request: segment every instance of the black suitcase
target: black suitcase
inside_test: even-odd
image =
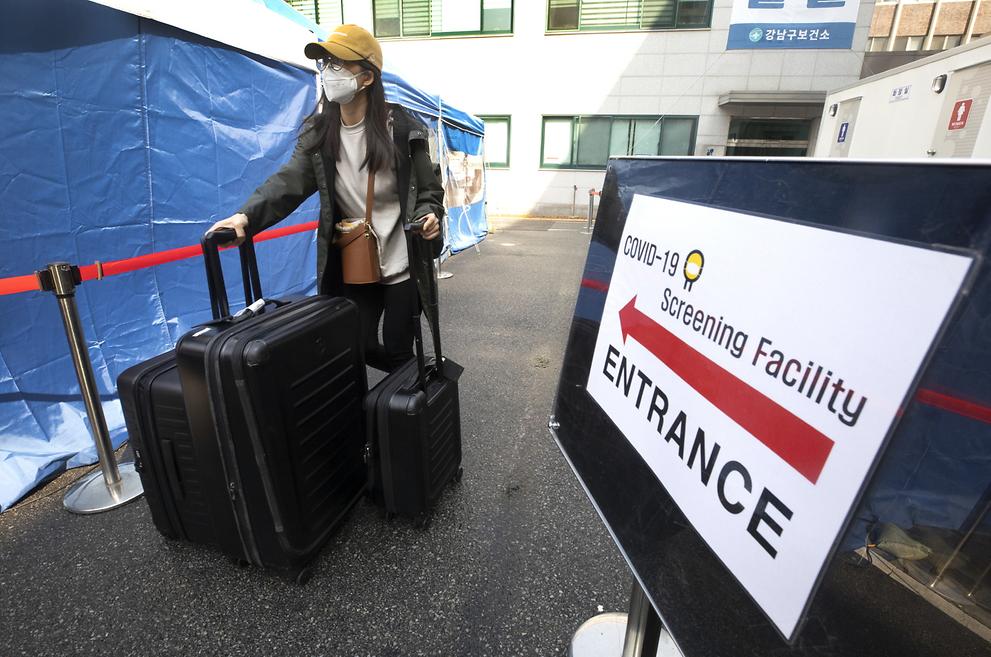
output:
[[[154,523],[161,533],[170,538],[216,545],[217,540],[202,482],[202,473],[197,460],[185,408],[174,351],[170,351],[128,369],[118,377],[118,387],[131,447]]]
[[[230,318],[216,244],[209,236],[204,238],[204,256],[215,319],[183,335],[176,347],[177,373],[188,421],[192,458],[184,460],[173,450],[174,478],[169,475],[168,443],[145,431],[142,436],[143,481],[148,478],[166,501],[153,516],[159,529],[168,536],[178,516],[178,537],[215,545],[235,559],[272,569],[304,583],[309,576],[308,565],[363,492],[367,473],[364,461],[364,421],[361,404],[368,385],[359,349],[358,313],[353,303],[342,298],[312,297],[291,303],[262,301],[251,241],[242,246],[242,271],[249,311]],[[191,504],[206,507],[208,522],[205,527],[187,524],[181,509]],[[180,510],[169,515],[170,504]],[[192,492],[185,482],[194,481]],[[167,516],[172,525],[158,519]]]
[[[418,526],[427,526],[435,503],[448,483],[462,479],[462,448],[458,384],[463,368],[441,354],[436,280],[431,266],[427,285],[428,297],[423,305],[432,333],[435,356],[430,362],[425,358],[419,311],[413,316],[416,356],[398,369],[391,373],[370,391],[365,400],[365,409],[368,435],[369,493],[372,500],[384,508],[387,518],[396,515],[412,517]],[[407,243],[410,262],[414,259],[412,242],[407,229]]]

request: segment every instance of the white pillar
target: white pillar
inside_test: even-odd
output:
[[[904,2],[904,0],[900,0],[896,6],[888,39],[885,50],[889,52],[894,51],[894,45],[900,23],[900,19]]]
[[[927,51],[932,49],[932,43],[934,39],[938,19],[943,4],[942,0],[936,0],[931,16],[929,27],[921,50]]]
[[[975,0],[972,4],[971,12],[969,17],[965,34],[962,40],[962,44],[967,44],[971,42],[972,37],[977,18],[979,13],[982,0]]]

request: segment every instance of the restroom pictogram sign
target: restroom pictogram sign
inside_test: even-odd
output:
[[[959,130],[965,128],[971,109],[973,103],[973,99],[965,99],[963,100],[958,100],[955,104],[952,111],[948,127],[949,130]]]

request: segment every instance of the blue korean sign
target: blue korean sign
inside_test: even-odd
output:
[[[727,46],[727,50],[742,49],[851,49],[859,8],[859,0],[734,0]]]
[[[840,127],[837,142],[840,143],[845,143],[847,135],[849,126],[849,122],[845,122],[840,125]]]

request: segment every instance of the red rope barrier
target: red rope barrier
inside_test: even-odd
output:
[[[121,274],[202,255],[201,246],[191,245],[147,254],[131,258],[81,266],[80,270],[83,280],[94,280],[114,275]],[[0,296],[39,290],[37,278],[33,274],[0,279]],[[319,222],[313,221],[264,231],[254,237],[256,243],[314,230]]]
[[[132,258],[88,265],[80,267],[83,280],[92,280],[152,267],[167,263],[202,255],[201,246],[193,245],[143,255]],[[991,408],[980,404],[924,389],[919,389],[916,395],[916,400],[924,404],[984,422],[991,423]],[[38,290],[38,281],[34,274],[0,279],[0,296]],[[266,230],[254,237],[256,242],[262,242],[317,229],[318,222],[313,221],[300,224]],[[608,291],[608,284],[584,278],[582,286],[601,291]]]
[[[0,296],[35,290],[39,290],[38,282],[34,274],[0,279]]]
[[[915,399],[921,403],[979,421],[991,424],[991,407],[978,403],[927,389],[920,389],[917,393]]]

